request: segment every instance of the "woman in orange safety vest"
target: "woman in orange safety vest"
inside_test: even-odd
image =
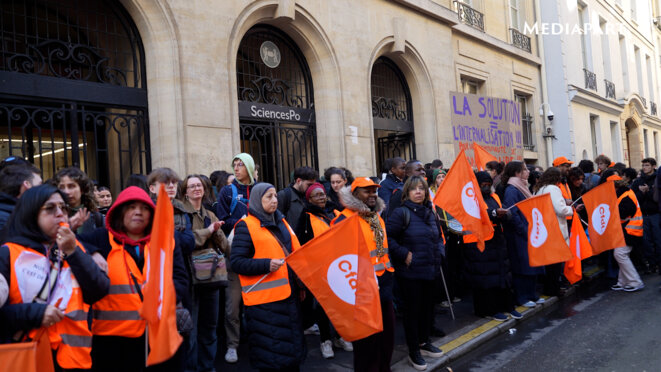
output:
[[[299,292],[294,273],[285,263],[285,259],[290,253],[299,248],[298,239],[281,213],[277,209],[277,194],[272,184],[260,183],[253,187],[250,194],[248,214],[235,225],[231,253],[231,267],[239,276],[245,308],[245,315],[250,348],[250,361],[252,367],[261,370],[278,370],[297,371],[306,354],[306,350],[298,302]]]
[[[78,241],[68,225],[66,195],[52,185],[41,185],[28,190],[21,196],[8,223],[2,239],[3,244],[0,248],[0,272],[9,282],[9,303],[0,310],[0,336],[5,341],[20,341],[35,337],[37,329],[44,328],[48,335],[53,353],[53,360],[57,370],[90,369],[92,365],[91,355],[92,336],[87,323],[89,306],[105,296],[109,289],[109,278],[95,263]],[[15,366],[19,371],[21,366]]]

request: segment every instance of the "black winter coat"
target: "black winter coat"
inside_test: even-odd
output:
[[[643,174],[632,182],[631,189],[635,194],[641,209],[642,214],[646,216],[659,213],[659,208],[658,204],[654,199],[655,188],[657,171],[656,170],[650,175]],[[650,189],[646,192],[642,192],[639,187],[646,184]]]
[[[477,247],[477,243],[470,243],[466,244],[463,250],[464,256],[464,262],[465,278],[470,286],[477,289],[508,288],[511,286],[511,276],[507,245],[501,224],[506,218],[501,219],[492,215],[492,211],[500,207],[492,196],[485,197],[488,213],[492,222],[496,224],[493,238],[485,242],[485,250],[481,253]]]
[[[0,229],[4,228],[17,202],[17,199],[13,197],[8,194],[0,192]]]
[[[264,304],[244,307],[249,341],[251,367],[258,369],[284,369],[298,366],[304,361],[307,351],[302,327],[298,297],[299,290],[296,284],[296,277],[292,269],[288,269],[292,295],[286,299]],[[263,275],[270,272],[270,259],[254,259],[255,249],[247,226],[244,221],[240,221],[235,227],[230,260],[234,272],[241,275]],[[276,210],[275,215],[277,223],[269,222],[262,222],[262,226],[266,228],[279,238],[285,247],[291,252],[291,237],[286,227],[282,222],[283,214]]]
[[[440,234],[440,229],[430,205],[425,206],[406,200],[402,206],[394,210],[386,223],[386,227],[390,257],[395,268],[395,276],[410,279],[433,280],[440,271],[441,255],[443,243]],[[408,209],[410,218],[408,227],[405,226],[405,215],[404,208]],[[408,268],[404,262],[409,252],[412,252],[412,260]]]

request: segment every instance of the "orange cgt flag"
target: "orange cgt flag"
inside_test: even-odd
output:
[[[176,295],[172,277],[173,273],[174,227],[173,207],[163,185],[160,187],[153,222],[152,232],[147,260],[146,282],[143,288],[144,299],[140,314],[147,322],[148,327],[149,353],[147,360],[147,366],[167,361],[175,354],[182,341],[182,337],[178,333],[176,323]]]
[[[577,212],[574,211],[570,236],[570,250],[572,254],[573,258],[565,263],[564,274],[570,283],[573,284],[582,279],[582,265],[581,260],[588,258],[592,256],[592,249],[589,241],[586,235]]]
[[[475,161],[478,171],[482,171],[486,170],[486,164],[491,161],[498,161],[498,159],[492,155],[486,150],[475,142],[473,142],[473,148]]]
[[[571,259],[572,255],[567,244],[563,237],[551,200],[550,194],[544,194],[527,199],[516,204],[519,209],[524,215],[528,222],[528,248],[529,264],[531,267],[542,266],[567,261]]]
[[[356,215],[351,217],[310,241],[287,257],[286,261],[321,305],[341,337],[348,341],[354,341],[382,331],[383,329],[379,290],[369,252],[360,224],[360,217]]]
[[[596,187],[582,196],[589,219],[588,231],[590,239],[593,254],[596,255],[613,248],[623,247],[626,245],[621,225],[617,198],[613,181],[609,181]]]
[[[479,185],[466,156],[463,149],[454,162],[448,173],[436,194],[433,204],[446,211],[462,224],[464,231],[469,231],[477,237],[477,245],[481,252],[484,250],[484,241],[493,236],[493,227],[487,213],[487,207],[480,192]]]

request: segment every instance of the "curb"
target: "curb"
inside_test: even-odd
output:
[[[515,309],[523,315],[523,318],[518,320],[511,318],[505,322],[483,319],[442,338],[434,340],[433,344],[443,350],[444,354],[438,358],[426,358],[427,366],[428,371],[440,370],[449,363],[456,360],[501,334],[507,332],[518,324],[531,318],[559,301],[558,297],[552,297],[540,296],[546,300],[544,304],[538,305],[534,308],[528,308],[520,306]],[[393,365],[391,369],[395,372],[400,371],[415,371],[408,362],[408,356]],[[576,291],[576,287],[572,286],[567,291],[563,297],[567,297],[573,295]]]

